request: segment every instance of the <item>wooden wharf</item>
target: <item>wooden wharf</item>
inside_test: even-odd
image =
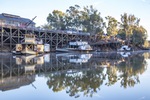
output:
[[[23,40],[23,39],[24,34],[30,34],[28,33],[35,34],[38,38],[42,39],[44,43],[49,44],[50,44],[50,49],[51,51],[55,51],[56,46],[58,47],[62,47],[67,45],[68,41],[75,40],[81,40],[91,42],[96,41],[95,36],[93,36],[86,34],[78,34],[74,33],[70,34],[64,31],[58,30],[44,30],[36,28],[30,29],[32,28],[22,28],[18,27],[8,26],[4,25],[6,26],[0,26],[0,51],[3,52],[10,52],[14,50],[15,50],[15,46],[17,43],[21,43]]]

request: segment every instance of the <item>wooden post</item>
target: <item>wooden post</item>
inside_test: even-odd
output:
[[[9,32],[10,38],[10,47],[9,51],[12,51],[12,28],[10,28],[10,34]]]
[[[2,26],[1,35],[1,53],[3,50],[3,36],[4,30]]]

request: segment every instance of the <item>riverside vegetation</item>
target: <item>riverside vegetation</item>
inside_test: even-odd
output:
[[[141,25],[140,24],[140,18],[137,17],[133,14],[126,14],[128,13],[121,14],[120,19],[119,21],[113,17],[111,16],[107,16],[104,18],[102,18],[101,13],[91,5],[83,7],[83,9],[78,5],[73,5],[75,6],[71,6],[65,11],[67,12],[63,12],[59,10],[53,10],[53,12],[48,14],[47,20],[47,24],[40,26],[44,29],[61,30],[70,30],[81,31],[86,33],[90,33],[90,35],[95,35],[99,37],[99,40],[112,38],[112,37],[120,39],[124,41],[125,41],[126,45],[129,45],[133,47],[144,48],[149,48],[149,43],[147,40],[147,30]],[[104,36],[105,33],[107,36],[107,38],[105,37]]]

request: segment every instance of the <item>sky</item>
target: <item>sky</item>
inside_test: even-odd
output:
[[[35,20],[34,21],[36,24],[36,26],[40,26],[45,24],[47,23],[46,19],[49,13],[52,13],[53,10],[59,10],[64,12],[71,6],[78,5],[82,8],[85,6],[89,6],[91,5],[100,12],[103,19],[107,16],[111,16],[116,18],[119,22],[122,14],[126,13],[135,15],[136,17],[141,19],[140,24],[141,25],[148,31],[148,38],[150,41],[150,0],[0,0],[0,13],[6,13],[11,14],[18,15],[22,17],[31,19],[37,16]]]

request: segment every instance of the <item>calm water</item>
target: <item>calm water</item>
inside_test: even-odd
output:
[[[82,54],[57,54],[53,53],[42,56],[34,57],[36,56],[15,56],[11,54],[0,54],[0,100],[60,100],[64,99],[67,100],[150,100],[150,52],[140,53],[104,53]]]

